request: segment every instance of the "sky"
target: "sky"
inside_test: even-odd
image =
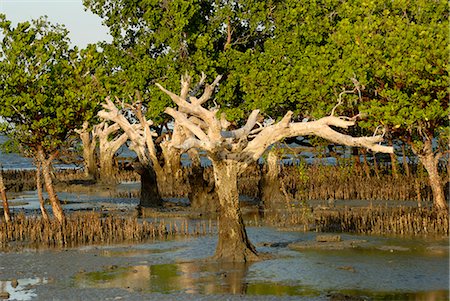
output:
[[[73,46],[77,46],[82,49],[88,44],[106,40],[111,42],[112,38],[108,33],[108,29],[101,24],[102,19],[89,11],[85,11],[81,0],[46,0],[42,1],[34,0],[0,0],[0,13],[6,14],[6,18],[12,22],[14,27],[18,22],[29,21],[46,15],[51,23],[64,24],[69,31],[69,37]]]

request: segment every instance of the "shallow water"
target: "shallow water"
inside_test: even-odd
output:
[[[266,297],[270,300],[293,298],[288,300],[329,300],[335,295],[360,296],[372,300],[449,300],[449,269],[448,238],[439,240],[418,238],[414,239],[342,235],[343,239],[366,239],[369,247],[344,250],[313,250],[293,251],[286,244],[301,241],[314,241],[316,233],[308,233],[278,231],[272,227],[248,228],[249,237],[259,251],[271,254],[271,259],[249,264],[221,264],[202,260],[213,255],[217,240],[214,236],[192,237],[135,245],[83,247],[71,250],[0,254],[0,292],[8,292],[11,300],[92,300],[108,299],[113,300],[123,291],[128,292],[121,300],[146,300],[150,299],[183,300],[192,295],[191,300],[201,299],[222,300],[243,300]],[[69,200],[63,206],[65,210],[88,210],[105,208],[132,209],[139,203],[137,198],[111,198],[108,191],[104,194],[67,193],[57,193],[61,200]],[[35,191],[19,193],[10,200],[14,211],[39,210],[39,202]],[[126,191],[139,188],[136,183],[124,183],[116,189]],[[15,162],[16,158],[9,161],[16,167],[30,162]],[[13,287],[12,278],[18,279],[18,285]],[[279,247],[269,247],[270,243],[278,243]]]
[[[272,254],[272,259],[249,264],[225,263],[218,263],[200,260],[212,255],[216,241],[214,237],[205,237],[162,242],[140,246],[135,249],[126,251],[120,249],[103,251],[102,256],[119,256],[139,258],[140,264],[114,267],[87,273],[79,273],[74,276],[76,286],[82,288],[117,288],[146,293],[180,294],[212,294],[294,296],[309,298],[327,299],[330,294],[340,293],[349,295],[364,296],[373,300],[447,300],[449,295],[448,286],[449,277],[448,270],[448,241],[419,240],[372,237],[362,237],[368,240],[370,247],[362,249],[357,248],[348,250],[322,251],[313,250],[298,252],[285,247],[276,248],[260,246],[264,242],[290,242],[314,239],[315,234],[311,233],[280,232],[270,228],[249,228],[249,235],[258,246],[258,251]],[[444,252],[427,252],[426,246],[442,247]],[[345,235],[343,239],[354,239],[354,236]]]
[[[0,281],[0,292],[9,292],[9,298],[4,298],[11,300],[33,300],[38,296],[35,292],[34,287],[38,285],[43,285],[48,283],[48,278],[29,278],[15,279],[15,281]]]
[[[289,243],[315,240],[316,233],[280,231],[269,227],[249,227],[248,232],[251,240],[260,252],[271,254],[272,259],[249,264],[219,264],[202,260],[213,255],[217,240],[215,236],[189,237],[137,245],[84,247],[74,251],[82,254],[91,252],[113,264],[88,271],[67,273],[72,287],[76,289],[94,290],[117,289],[139,294],[162,294],[170,296],[186,295],[199,296],[261,296],[302,298],[306,300],[329,300],[333,294],[360,296],[372,300],[449,300],[449,277],[448,238],[439,240],[420,238],[415,239],[349,235],[342,235],[343,239],[367,240],[366,247],[343,250],[310,250],[296,251],[287,247]],[[95,209],[104,208],[131,209],[137,205],[138,199],[108,197],[103,195],[64,192],[59,194],[60,198],[69,202],[62,206],[67,210]],[[17,300],[39,299],[39,292],[35,292],[35,287],[47,285],[43,281],[27,286],[10,287],[10,279],[0,277],[1,291],[8,291]],[[36,210],[40,208],[35,191],[19,193],[10,203],[16,210]],[[69,254],[59,252],[54,255],[61,257],[57,260],[64,262],[72,260]],[[123,183],[118,189],[135,188],[136,183]],[[36,278],[17,279],[23,284]],[[269,247],[275,242],[280,247]],[[15,268],[5,265],[6,269]],[[54,286],[59,289],[58,281]]]
[[[130,210],[135,208],[139,202],[138,198],[125,198],[111,197],[116,193],[124,191],[130,191],[139,190],[139,183],[129,182],[131,183],[122,183],[107,190],[101,191],[98,190],[82,192],[58,192],[58,197],[61,201],[64,210],[92,210],[105,208],[118,210],[123,209]],[[39,210],[40,206],[36,190],[32,191],[25,191],[8,194],[10,208],[12,212],[19,212],[21,211],[30,212]],[[51,209],[51,205],[47,203],[46,207],[49,211]],[[43,197],[48,198],[47,193],[43,192]]]
[[[311,233],[279,231],[269,227],[249,227],[247,233],[259,252],[270,254],[270,259],[248,264],[231,264],[213,262],[204,260],[213,255],[217,240],[215,235],[195,237],[179,237],[175,239],[132,245],[118,245],[88,246],[64,250],[28,250],[0,254],[0,292],[7,292],[17,300],[45,300],[50,297],[56,300],[75,300],[79,291],[82,300],[110,299],[122,296],[122,300],[148,300],[167,296],[166,300],[200,300],[251,300],[262,298],[266,300],[332,300],[332,296],[361,296],[367,300],[449,300],[449,256],[448,238],[404,238],[351,235],[341,234],[343,240],[366,240],[365,246],[342,250],[321,250],[313,249],[298,251],[289,248],[288,243],[313,242],[317,234]],[[19,287],[13,288],[10,282],[14,278],[18,279]],[[31,280],[36,281],[26,285]]]

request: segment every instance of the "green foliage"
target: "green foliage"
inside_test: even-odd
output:
[[[7,140],[1,144],[0,145],[0,151],[3,153],[19,153],[21,152],[21,148],[17,141],[15,140],[9,139]]]
[[[444,1],[379,1],[375,3],[361,0],[351,4],[342,5],[342,15],[346,17],[340,21],[336,30],[331,39],[339,47],[343,59],[335,66],[349,74],[355,74],[366,88],[365,98],[359,109],[368,114],[369,118],[362,126],[372,129],[381,124],[394,136],[411,142],[438,137],[443,133],[449,131],[448,124],[449,109],[448,104],[449,94],[448,59],[449,47],[448,30],[449,26],[448,3]]]
[[[139,1],[105,0],[97,1],[85,0],[84,5],[103,19],[114,39],[111,45],[104,45],[106,59],[110,70],[109,72],[111,93],[126,101],[139,91],[148,108],[147,115],[157,123],[165,122],[166,118],[162,113],[165,107],[173,105],[166,95],[154,87],[154,83],[159,82],[172,91],[178,91],[180,87],[180,76],[187,72],[197,80],[200,73],[205,72],[211,80],[218,74],[224,75],[217,97],[217,102],[232,119],[241,119],[246,111],[239,108],[242,103],[242,92],[239,74],[234,69],[241,68],[241,56],[249,49],[257,49],[268,35],[270,27],[265,25],[272,2],[252,0],[244,1],[201,0],[189,1],[182,0],[166,1]],[[230,28],[230,37],[226,30]],[[237,77],[233,78],[234,73]]]
[[[70,49],[66,29],[58,25],[52,25],[44,18],[28,22],[20,23],[14,28],[4,15],[0,15],[0,27],[4,37],[0,47],[0,115],[7,123],[2,128],[3,132],[21,145],[24,151],[35,150],[40,145],[49,152],[57,150],[64,144],[74,129],[78,127],[84,119],[90,112],[91,105],[89,99],[83,97],[82,91],[86,82],[82,77],[82,69],[79,64],[79,58],[77,49]]]
[[[169,99],[153,86],[158,81],[171,90],[178,91],[180,74],[198,75],[204,70],[211,80],[216,74],[224,75],[215,100],[227,117],[239,125],[251,109],[260,109],[264,115],[278,119],[289,110],[294,110],[297,120],[304,118],[317,118],[330,114],[342,90],[354,90],[356,82],[361,94],[343,94],[343,102],[336,110],[336,115],[354,115],[363,112],[369,117],[358,124],[363,128],[354,128],[352,134],[373,132],[378,125],[384,126],[394,138],[419,142],[425,137],[443,137],[449,133],[448,122],[448,55],[449,51],[448,30],[448,2],[441,0],[393,1],[389,0],[375,1],[360,0],[354,1],[327,0],[285,1],[268,1],[182,0],[164,1],[84,0],[86,7],[103,18],[114,38],[112,45],[103,45],[109,80],[107,87],[111,93],[125,99],[139,91],[148,107],[148,115],[158,122],[166,122],[166,117],[162,113],[165,107],[172,105]]]

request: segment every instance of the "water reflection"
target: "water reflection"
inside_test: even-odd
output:
[[[294,296],[300,300],[333,300],[333,296],[355,296],[373,300],[448,300],[449,295],[448,284],[449,279],[448,262],[448,238],[440,240],[394,238],[342,235],[343,240],[366,239],[368,244],[363,247],[340,250],[325,250],[313,249],[298,251],[289,248],[289,242],[315,241],[315,235],[310,233],[280,232],[270,228],[255,228],[250,227],[248,231],[261,252],[272,254],[272,258],[251,264],[229,263],[219,263],[196,259],[209,257],[216,241],[213,237],[201,237],[161,242],[122,249],[113,247],[99,253],[106,257],[129,257],[136,266],[109,267],[97,272],[76,274],[75,286],[90,288],[120,288],[147,293],[175,294],[179,293],[209,295],[219,294],[228,295],[249,295]]]
[[[116,287],[139,291],[168,293],[181,292],[196,294],[246,294],[248,285],[244,281],[248,268],[248,264],[233,263],[183,262],[185,263],[152,265],[151,266],[143,265],[104,270],[104,271],[88,273],[78,273],[75,278],[78,286],[83,287],[112,288]]]
[[[36,278],[29,278],[19,279],[4,281],[0,281],[0,294],[9,294],[7,299],[12,300],[31,300],[37,296],[33,288],[34,286],[39,285],[47,284],[49,279],[45,278],[38,277]]]
[[[357,300],[352,297],[361,297],[361,300],[394,300],[427,301],[449,300],[449,290],[441,290],[420,292],[394,291],[346,290],[321,291],[313,286],[303,285],[299,282],[249,281],[247,275],[250,265],[239,263],[214,263],[201,261],[170,264],[149,265],[109,268],[102,271],[87,273],[80,273],[76,275],[75,282],[78,287],[85,288],[120,288],[147,293],[162,293],[167,294],[183,292],[190,294],[212,295],[217,294],[291,296],[297,296],[325,300]]]
[[[245,279],[250,264],[240,263],[218,263],[196,262],[185,262],[174,264],[166,264],[147,266],[143,265],[91,273],[87,274],[78,274],[76,279],[79,286],[84,287],[110,288],[115,287],[138,291],[168,293],[183,292],[191,294],[236,294],[243,295],[247,294],[256,295],[317,295],[318,293],[308,288],[285,285],[277,283],[264,282],[258,283],[247,283]]]

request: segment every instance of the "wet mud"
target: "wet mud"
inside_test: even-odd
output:
[[[270,254],[270,259],[248,264],[219,263],[203,260],[213,255],[216,240],[216,236],[180,237],[162,241],[158,240],[140,244],[102,245],[63,249],[28,249],[0,253],[0,292],[8,294],[18,300],[244,300],[447,300],[449,296],[448,283],[448,238],[409,238],[365,236],[342,234],[339,242],[318,242],[316,233],[278,231],[269,227],[250,227],[248,231],[259,252]],[[362,242],[347,248],[321,248],[316,244]],[[305,249],[295,249],[292,245],[310,245]],[[18,285],[11,285],[15,279]]]

